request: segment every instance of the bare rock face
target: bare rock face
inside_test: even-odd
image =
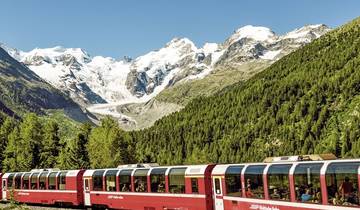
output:
[[[147,93],[147,84],[149,83],[149,79],[145,71],[141,72],[137,72],[136,69],[132,69],[128,75],[127,74],[126,85],[127,89],[129,89],[132,94],[137,96],[140,97]]]
[[[181,69],[188,64],[195,61],[196,51],[197,50],[194,44],[189,40],[185,38],[181,39],[177,38],[170,42],[163,48],[157,51],[151,52],[134,60],[131,65],[131,69],[126,81],[126,85],[132,94],[138,97],[143,97],[141,96],[152,94],[157,87],[161,86],[165,87],[169,86],[174,82],[173,78],[179,75]]]

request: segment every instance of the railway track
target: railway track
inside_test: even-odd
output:
[[[26,205],[13,205],[4,203],[0,203],[0,210],[68,210],[73,209],[75,208],[67,208],[51,206],[44,206]],[[81,210],[83,209],[81,208],[77,208],[75,209]]]

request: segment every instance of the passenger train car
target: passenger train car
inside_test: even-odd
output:
[[[313,209],[320,210],[329,209],[336,210],[359,209],[359,197],[360,159],[350,160],[319,160],[305,161],[299,161],[298,157],[287,157],[285,158],[271,159],[270,163],[234,164],[228,165],[218,165],[213,169],[212,174],[214,194],[214,210],[254,209],[259,210],[298,210]]]
[[[2,199],[4,200],[13,199],[19,202],[25,203],[36,204],[65,205],[78,206],[83,205],[82,180],[82,176],[85,170],[54,171],[52,170],[32,170],[31,172],[17,173],[5,173],[2,178]]]
[[[150,210],[165,209],[169,210],[186,209],[191,210],[212,209],[211,191],[211,171],[215,165],[199,165],[197,166],[179,166],[163,167],[141,168],[134,169],[128,168],[117,169],[87,170],[83,176],[85,193],[85,206],[107,207],[113,209],[145,209]]]
[[[310,155],[306,156],[298,156],[270,158],[261,163],[192,165],[184,166],[129,165],[111,169],[83,170],[73,170],[63,171],[51,169],[17,173],[6,173],[2,175],[1,197],[3,201],[7,201],[11,198],[23,203],[54,205],[68,205],[76,207],[104,208],[130,210],[289,210],[303,210],[307,209],[320,210],[328,209],[339,210],[359,210],[360,168],[360,159],[342,159],[336,160],[333,156],[325,155]]]

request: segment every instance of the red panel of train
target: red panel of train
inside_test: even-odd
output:
[[[273,158],[268,159],[262,163],[217,165],[162,166],[146,165],[132,165],[109,169],[59,171],[61,170],[34,170],[30,172],[14,173],[2,174],[1,197],[4,202],[13,199],[23,203],[54,205],[66,204],[78,207],[99,207],[128,210],[246,210],[303,210],[307,209],[320,210],[328,209],[339,210],[351,210],[360,209],[359,203],[360,175],[360,159],[334,160],[332,156],[318,155],[310,155],[306,156],[297,156]]]

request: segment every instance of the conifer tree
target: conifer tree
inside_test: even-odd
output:
[[[60,142],[59,131],[59,126],[55,121],[51,120],[45,123],[43,130],[43,141],[41,142],[40,159],[40,167],[43,168],[51,168],[55,167],[58,156],[59,155],[60,145],[59,140]]]
[[[18,147],[19,147],[20,142],[19,133],[19,129],[16,127],[15,127],[8,137],[8,142],[6,148],[4,152],[4,160],[2,161],[3,169],[4,172],[9,171],[19,171],[19,169],[17,157],[19,153]]]
[[[10,134],[14,128],[15,126],[15,120],[9,117],[5,117],[4,121],[1,126],[0,129],[0,172],[2,169],[3,168],[1,163],[2,163],[5,157],[5,152],[8,142],[8,138]]]
[[[120,164],[127,163],[129,162],[129,150],[127,141],[124,137],[124,132],[120,130],[117,122],[109,117],[105,117],[107,118],[102,119],[101,124],[99,127],[93,129],[90,135],[89,139],[89,143],[87,148],[89,156],[90,162],[90,166],[93,168],[111,167],[115,167]]]
[[[84,169],[89,168],[89,160],[86,148],[88,143],[88,139],[91,131],[91,125],[87,123],[86,123],[82,125],[81,126],[78,133],[76,137],[67,141],[65,146],[61,151],[60,155],[58,159],[58,165],[60,168],[69,169]]]
[[[20,133],[20,143],[18,149],[18,158],[17,156],[18,166],[19,170],[23,171],[27,171],[36,168],[40,168],[40,154],[41,146],[43,135],[42,130],[42,126],[38,117],[34,113],[30,113],[25,116],[23,122],[19,125]]]

